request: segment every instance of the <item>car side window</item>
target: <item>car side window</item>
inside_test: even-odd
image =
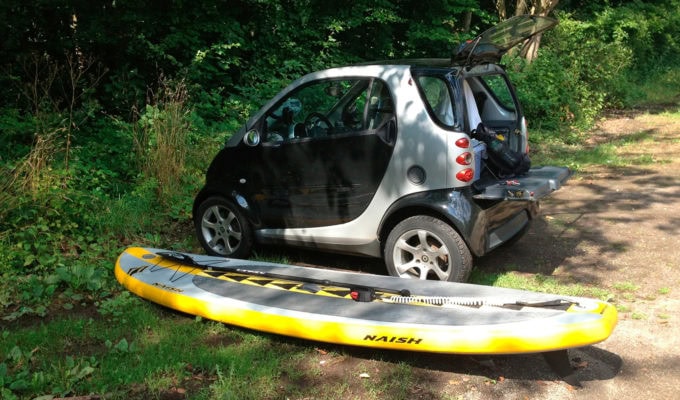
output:
[[[440,124],[449,127],[455,127],[457,123],[454,112],[453,103],[447,82],[443,78],[434,76],[419,76],[417,79],[423,97],[434,119]]]
[[[377,125],[393,114],[393,109],[390,95],[384,83],[367,79],[339,79],[318,81],[303,86],[293,91],[268,113],[266,114],[263,134],[265,143],[277,143],[307,139],[319,139],[341,134],[346,134],[371,129],[377,129]]]
[[[371,88],[367,113],[366,128],[372,130],[380,128],[385,122],[390,120],[394,113],[394,104],[387,85],[381,81],[375,81]]]

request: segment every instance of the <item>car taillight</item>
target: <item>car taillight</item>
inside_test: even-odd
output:
[[[474,172],[471,168],[467,168],[460,171],[456,174],[456,178],[460,181],[465,182],[470,182],[474,177]]]
[[[469,139],[467,138],[460,138],[455,141],[455,145],[460,148],[468,148],[470,145]]]
[[[460,165],[470,165],[472,162],[472,154],[468,152],[465,152],[461,154],[456,158],[456,162]]]

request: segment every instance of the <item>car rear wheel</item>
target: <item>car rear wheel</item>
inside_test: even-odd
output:
[[[406,219],[395,226],[390,233],[386,241],[384,253],[387,269],[390,275],[405,278],[430,279],[457,282],[464,282],[468,279],[472,266],[472,257],[470,251],[461,237],[450,225],[436,218],[423,215],[418,215]]]
[[[197,237],[205,251],[212,255],[237,258],[246,258],[250,253],[253,243],[251,226],[237,207],[231,202],[221,197],[210,197],[201,203],[194,221]]]

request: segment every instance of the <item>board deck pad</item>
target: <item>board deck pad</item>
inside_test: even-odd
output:
[[[511,354],[555,351],[594,344],[606,339],[612,333],[617,321],[616,310],[612,305],[598,300],[450,282],[413,280],[384,276],[172,252],[166,250],[132,247],[122,253],[116,263],[115,274],[121,284],[140,297],[176,310],[233,325],[266,332],[330,343],[389,349],[456,354]]]

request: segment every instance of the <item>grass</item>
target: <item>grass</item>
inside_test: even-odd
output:
[[[613,288],[620,291],[625,292],[634,292],[638,290],[639,286],[631,282],[618,282],[613,285]]]
[[[597,298],[603,300],[609,300],[612,294],[607,290],[592,286],[588,286],[576,283],[565,283],[554,277],[540,274],[527,275],[514,272],[513,271],[500,273],[488,273],[477,270],[474,270],[470,278],[471,283],[501,287],[534,291],[555,294],[570,296]]]
[[[125,311],[103,304],[97,315],[88,317],[76,312],[74,317],[61,316],[41,325],[3,331],[0,353],[6,355],[0,367],[0,381],[19,398],[29,398],[43,394],[66,396],[81,393],[100,393],[112,399],[153,398],[174,387],[192,391],[191,398],[277,398],[277,376],[286,370],[285,363],[299,353],[306,354],[310,349],[273,339],[269,336],[235,329],[214,322],[197,320],[184,315],[178,315],[123,292],[109,300],[117,303]],[[1,392],[4,398],[13,398],[9,393]],[[196,381],[209,384],[196,386]]]
[[[582,171],[592,166],[624,167],[635,165],[641,166],[655,163],[655,159],[649,155],[644,155],[633,158],[624,157],[619,154],[628,147],[640,146],[638,142],[621,141],[599,144],[591,148],[585,148],[579,144],[568,144],[552,141],[547,141],[538,146],[536,151],[532,155],[532,161],[538,165],[546,164],[565,165],[577,172]]]
[[[670,162],[670,160],[658,159],[649,154],[642,154],[631,156],[627,154],[632,150],[637,150],[644,146],[658,146],[656,132],[652,130],[643,130],[634,133],[618,137],[605,143],[600,143],[589,146],[584,146],[588,141],[588,135],[593,135],[593,132],[581,133],[568,133],[562,136],[553,132],[532,132],[532,162],[536,165],[552,164],[557,165],[565,165],[578,172],[594,166],[617,167],[643,166]],[[680,109],[662,112],[668,119],[680,119]],[[675,142],[680,139],[669,139]]]

